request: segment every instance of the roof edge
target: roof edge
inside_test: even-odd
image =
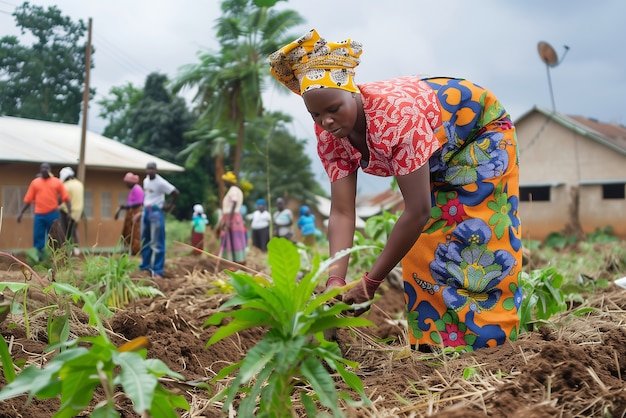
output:
[[[555,121],[566,128],[574,131],[584,136],[610,148],[623,155],[626,155],[626,149],[623,148],[609,141],[602,135],[581,124],[565,115],[555,111],[549,111],[534,105],[530,110],[526,112],[515,121],[515,125],[535,112],[540,113],[549,118]]]

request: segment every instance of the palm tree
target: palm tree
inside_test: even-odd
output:
[[[263,109],[261,94],[267,73],[266,56],[294,37],[286,35],[289,30],[303,22],[302,18],[297,12],[290,10],[278,11],[265,7],[256,7],[251,0],[223,0],[222,5],[223,16],[217,20],[216,29],[221,48],[219,53],[203,52],[199,53],[200,63],[184,66],[181,74],[173,85],[174,92],[186,87],[198,88],[194,100],[201,124],[210,128],[236,133],[236,139],[230,155],[234,172],[239,175],[245,139],[246,122],[262,114]],[[221,182],[221,176],[216,181]]]

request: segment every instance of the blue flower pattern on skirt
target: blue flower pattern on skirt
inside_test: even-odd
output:
[[[487,248],[487,244],[491,238],[492,232],[488,225],[481,219],[470,219],[463,222],[455,229],[453,236],[456,240],[438,246],[435,257],[430,266],[433,277],[443,288],[443,298],[447,307],[457,310],[462,308],[469,303],[470,310],[478,312],[491,309],[500,298],[502,291],[496,287],[509,272],[514,264],[514,259],[511,254],[503,250],[491,251]]]

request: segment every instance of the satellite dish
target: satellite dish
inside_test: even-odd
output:
[[[540,41],[537,46],[538,52],[540,57],[545,64],[550,67],[556,67],[559,63],[558,55],[554,49],[548,42]]]

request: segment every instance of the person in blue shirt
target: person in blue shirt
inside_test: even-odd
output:
[[[312,247],[315,245],[316,237],[316,233],[317,229],[315,223],[315,216],[311,213],[310,208],[306,205],[301,205],[299,213],[299,218],[297,224],[300,230],[305,245]]]
[[[203,206],[199,204],[195,204],[193,207],[192,226],[191,243],[194,248],[195,246],[194,254],[201,254],[204,249],[204,238],[208,222],[207,216],[204,212]]]

